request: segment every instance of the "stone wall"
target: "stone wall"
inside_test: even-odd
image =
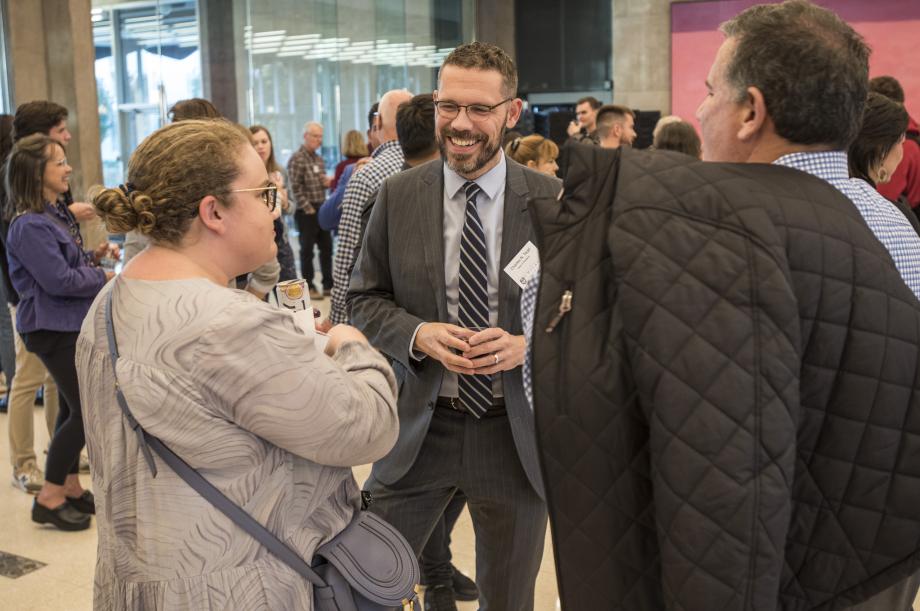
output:
[[[14,107],[27,101],[48,99],[69,109],[68,125],[73,136],[67,151],[68,160],[75,169],[71,184],[73,194],[78,201],[83,199],[87,188],[102,183],[102,171],[97,93],[94,68],[95,56],[92,33],[91,0],[6,0],[9,24],[8,63],[11,74]],[[93,245],[105,239],[105,233],[99,220],[81,225],[87,245]]]
[[[664,115],[670,112],[671,83],[670,66],[670,10],[671,0],[613,0],[613,17],[614,99],[616,103],[643,110],[660,110]]]

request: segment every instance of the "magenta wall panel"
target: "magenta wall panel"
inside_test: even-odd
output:
[[[870,62],[870,76],[889,74],[899,79],[905,89],[907,109],[915,119],[920,119],[920,0],[817,0],[818,4],[833,10],[864,36],[873,50]],[[672,112],[697,125],[694,112],[706,93],[704,82],[716,52],[724,39],[717,27],[747,7],[760,3],[755,0],[714,0],[707,2],[674,3],[671,7],[671,92]]]

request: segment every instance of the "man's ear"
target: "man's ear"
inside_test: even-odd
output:
[[[756,87],[748,87],[745,98],[739,105],[738,111],[741,115],[740,127],[737,136],[740,142],[748,142],[761,133],[767,120],[767,111],[763,93]]]
[[[522,113],[523,107],[523,101],[519,98],[515,98],[509,102],[509,111],[506,117],[505,125],[506,129],[511,129],[515,127]]]
[[[199,202],[198,217],[207,229],[221,235],[226,234],[227,228],[224,218],[224,211],[219,201],[213,195],[207,195]]]

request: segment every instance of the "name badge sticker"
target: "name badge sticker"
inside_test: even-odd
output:
[[[504,272],[523,290],[539,269],[539,255],[537,247],[529,240],[525,245],[504,269]]]
[[[315,173],[315,174],[320,172],[319,166],[318,164],[314,164],[313,167],[313,173]]]

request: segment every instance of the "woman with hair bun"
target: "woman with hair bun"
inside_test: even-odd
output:
[[[859,133],[848,149],[848,165],[851,178],[863,181],[877,191],[879,185],[888,183],[904,158],[904,144],[910,117],[903,105],[879,93],[870,91],[863,117],[863,122]],[[910,222],[916,232],[920,234],[920,222],[904,197],[892,202]],[[878,193],[878,200],[883,197]]]
[[[554,142],[536,134],[530,136],[514,138],[505,146],[505,154],[515,161],[537,171],[555,177],[558,170],[557,160],[559,153],[559,148]]]
[[[903,146],[909,121],[909,116],[904,106],[879,93],[871,92],[868,97],[861,128],[857,137],[850,146],[848,152],[848,160],[851,177],[862,179],[874,187],[888,182],[903,159]]]
[[[33,522],[51,524],[62,530],[72,531],[88,529],[95,508],[92,492],[83,490],[78,477],[80,453],[85,443],[80,396],[74,361],[76,343],[80,326],[96,295],[113,273],[102,270],[97,264],[108,252],[108,243],[93,251],[85,251],[76,219],[59,197],[68,190],[72,168],[68,165],[62,145],[41,133],[20,139],[14,146],[6,165],[7,204],[13,214],[7,238],[7,255],[11,282],[20,299],[16,314],[16,327],[27,349],[39,357],[57,383],[60,399],[55,431],[48,450],[44,484],[33,502],[32,517]]]
[[[97,494],[99,546],[95,581],[95,609],[312,609],[312,586],[185,483],[168,465],[154,457],[158,470],[155,480],[136,437],[119,407],[106,327],[109,300],[117,353],[117,381],[132,415],[146,432],[155,437],[308,562],[316,550],[350,523],[362,500],[350,467],[375,461],[389,452],[398,434],[395,377],[389,365],[358,330],[341,324],[331,329],[323,351],[299,328],[290,312],[259,301],[247,292],[226,287],[229,280],[276,257],[272,213],[277,204],[275,187],[247,135],[225,121],[192,121],[167,125],[144,140],[130,158],[126,185],[101,192],[92,202],[112,233],[137,229],[151,241],[102,292],[86,317],[77,347],[76,360],[86,412],[87,440]]]

